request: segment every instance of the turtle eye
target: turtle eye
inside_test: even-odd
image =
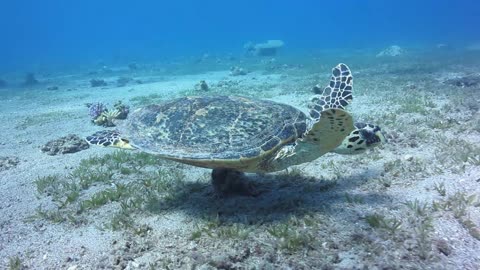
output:
[[[367,125],[367,124],[359,122],[358,122],[354,124],[356,128],[361,129],[365,128]]]
[[[367,145],[368,146],[378,141],[379,140],[375,133],[370,130],[366,129],[362,129],[361,131],[361,135],[365,141]]]

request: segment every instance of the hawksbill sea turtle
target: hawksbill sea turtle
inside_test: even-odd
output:
[[[136,109],[127,119],[117,123],[118,130],[108,130],[100,131],[86,138],[90,144],[140,150],[157,155],[166,159],[201,167],[213,169],[212,181],[216,190],[220,190],[232,176],[238,176],[246,172],[262,173],[279,171],[292,166],[312,161],[329,152],[341,154],[357,154],[379,145],[386,141],[381,129],[375,125],[359,123],[354,124],[352,117],[344,108],[352,102],[352,88],[353,78],[350,70],[346,64],[339,64],[333,68],[329,85],[325,87],[322,94],[314,95],[309,106],[310,111],[308,116],[300,110],[292,106],[271,101],[238,96],[182,97],[160,104],[150,105]]]

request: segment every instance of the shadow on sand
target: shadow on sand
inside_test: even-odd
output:
[[[343,217],[353,211],[352,202],[347,199],[347,194],[362,182],[368,181],[367,172],[361,175],[355,175],[335,180],[325,180],[312,177],[305,177],[297,174],[293,175],[286,174],[258,175],[253,174],[249,175],[249,179],[260,194],[256,196],[244,196],[234,195],[221,197],[215,193],[212,186],[206,183],[199,187],[197,183],[187,184],[186,190],[191,191],[186,194],[179,194],[179,198],[174,198],[175,203],[166,211],[184,211],[187,215],[195,218],[206,219],[217,217],[225,223],[243,223],[247,224],[260,223],[273,223],[288,219],[293,215],[300,217],[314,213],[324,214],[333,217],[339,215]],[[384,194],[369,191],[354,195],[355,204],[375,205],[388,203],[392,200]],[[358,216],[351,213],[351,218]]]

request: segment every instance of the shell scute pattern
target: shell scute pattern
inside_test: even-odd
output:
[[[133,112],[130,119],[123,128],[124,133],[133,141],[135,146],[144,150],[176,158],[203,159],[233,159],[258,157],[262,155],[296,139],[304,134],[307,127],[306,122],[307,116],[292,106],[264,100],[255,100],[243,97],[216,96],[218,97],[190,97],[180,98],[161,105],[151,105]]]
[[[344,109],[352,100],[352,90],[353,78],[350,69],[344,64],[340,64],[333,68],[330,82],[328,86],[324,88],[322,95],[315,95],[312,99],[312,103],[310,106],[310,116],[315,119],[319,118],[321,112],[327,109],[334,108]],[[320,87],[317,85],[318,89]]]
[[[86,140],[91,144],[104,146],[105,147],[113,145],[119,141],[120,140],[124,140],[126,139],[122,139],[118,131],[102,130],[103,131],[99,131],[92,135],[87,137]]]

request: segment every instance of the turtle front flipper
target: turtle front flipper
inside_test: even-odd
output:
[[[315,145],[316,150],[318,154],[322,155],[333,150],[341,144],[345,137],[349,135],[355,128],[352,117],[349,113],[341,109],[328,109],[321,112],[319,120],[313,124],[311,128],[306,132],[305,137],[298,142],[304,142]]]
[[[312,98],[310,106],[310,115],[312,119],[311,127],[308,128],[303,139],[304,142],[311,143],[319,146],[321,154],[331,151],[337,147],[349,133],[355,129],[351,115],[345,111],[345,107],[352,102],[352,91],[353,79],[351,71],[347,65],[341,63],[332,69],[332,75],[329,83],[324,89],[322,95],[316,95]]]
[[[118,131],[114,130],[103,130],[95,133],[87,137],[86,136],[86,140],[89,144],[102,146],[107,147],[113,147],[132,150],[136,148],[131,145],[127,139],[121,137],[120,133]]]
[[[320,117],[305,133],[302,137],[296,140],[294,144],[288,145],[282,148],[267,162],[268,168],[266,165],[264,171],[277,171],[285,169],[291,166],[313,161],[323,155],[336,149],[349,134],[355,129],[351,115],[347,112],[341,109],[328,109],[321,112]]]
[[[341,63],[332,69],[332,75],[329,83],[323,90],[322,94],[318,94],[312,97],[310,107],[309,105],[311,118],[315,119],[319,119],[321,112],[328,109],[332,109],[336,108],[344,110],[347,105],[351,103],[353,98],[352,95],[353,80],[352,73],[348,66],[342,63]],[[320,88],[318,85],[314,87],[320,92]]]
[[[332,74],[330,82],[324,89],[322,93],[313,97],[309,106],[311,119],[307,124],[307,128],[303,135],[292,144],[281,148],[272,158],[268,160],[265,171],[276,171],[284,169],[290,166],[312,161],[338,147],[346,137],[355,129],[352,117],[348,112],[343,109],[352,102],[352,88],[353,80],[352,73],[346,64],[339,64],[332,69]]]

